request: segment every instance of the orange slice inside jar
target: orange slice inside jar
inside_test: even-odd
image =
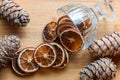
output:
[[[73,23],[67,15],[63,16],[59,18],[57,24],[58,22],[58,26],[59,24],[68,23],[72,23],[73,25]]]
[[[69,23],[65,23],[58,25],[57,32],[58,37],[59,36],[61,32],[62,32],[67,29],[71,28],[75,28],[73,24]]]
[[[68,29],[66,30],[65,30],[61,33],[59,39],[60,37],[60,41],[61,43],[65,48],[66,49],[71,52],[76,52],[82,49],[83,45],[83,40],[81,34],[79,33],[80,32],[74,29]]]

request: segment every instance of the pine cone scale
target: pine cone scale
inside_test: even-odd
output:
[[[110,55],[114,54],[114,51],[115,49],[112,42],[111,41],[106,35],[105,37],[107,40],[108,38],[108,42],[109,41],[111,45],[109,46],[111,47],[110,51]],[[104,55],[103,54],[103,56],[104,56]]]
[[[118,45],[115,39],[114,40],[114,36],[113,38],[111,34],[110,37],[112,39],[110,39],[114,47],[115,51],[117,51]]]
[[[89,73],[86,75],[86,78],[91,79],[91,77]],[[85,69],[84,72],[80,71],[82,72],[80,73],[86,73],[87,71],[87,69]],[[84,80],[86,80],[85,78]]]
[[[88,70],[90,70],[92,74],[90,75],[93,76],[95,73],[93,70],[95,69],[95,66],[91,64],[91,65],[88,65],[88,68],[86,67]],[[92,65],[92,66],[91,65]]]
[[[120,42],[119,44],[120,40],[120,36],[115,32],[113,33],[116,33],[112,35],[112,36],[116,36],[115,39],[119,46],[120,48]],[[115,34],[116,34],[117,35],[115,35]]]

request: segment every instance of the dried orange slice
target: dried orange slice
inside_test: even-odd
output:
[[[83,40],[80,33],[76,30],[74,29],[68,29],[66,30],[65,30],[61,33],[59,39],[60,37],[60,41],[61,43],[65,48],[66,49],[71,52],[75,52],[80,50],[81,48],[82,50],[83,44]]]
[[[65,55],[63,47],[57,43],[53,43],[55,42],[51,43],[50,44],[55,48],[56,52],[56,57],[57,55],[56,60],[52,67],[55,68],[56,68],[62,65],[65,59]]]
[[[73,23],[68,16],[65,15],[65,16],[60,17],[57,23],[59,24],[57,25],[64,23]]]
[[[48,43],[44,43],[42,44],[41,44],[36,48],[34,56],[35,61],[40,67],[45,68],[51,67],[54,63],[56,59],[56,52],[53,46]]]
[[[34,54],[35,48],[26,48],[24,49],[23,49],[20,53],[18,57],[18,65],[21,70],[27,73],[29,73],[37,71],[39,68],[39,66],[35,63],[34,58]]]
[[[84,24],[86,27],[87,30],[92,24],[90,22],[90,18],[86,19],[84,22]]]
[[[58,69],[62,69],[66,67],[67,67],[67,66],[69,63],[69,55],[67,51],[67,50],[64,49],[65,53],[65,61],[63,63]]]
[[[82,34],[83,34],[84,31],[91,27],[92,24],[90,22],[90,18],[89,18],[85,20],[79,24],[77,24],[77,28],[79,29]]]
[[[50,22],[52,23],[48,23],[44,29],[42,34],[44,41],[51,42],[53,42],[57,37],[56,28],[57,30],[57,23],[55,22]]]
[[[28,74],[24,72],[19,68],[17,60],[18,60],[19,53],[22,51],[18,51],[15,56],[12,60],[12,68],[14,72],[21,76],[27,75]]]
[[[75,28],[73,24],[69,23],[65,23],[58,25],[57,31],[57,35],[58,35],[65,30],[71,28]]]

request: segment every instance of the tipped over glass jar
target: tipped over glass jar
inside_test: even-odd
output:
[[[98,24],[99,20],[103,19],[104,18],[108,20],[109,21],[114,21],[115,17],[114,11],[111,5],[109,0],[96,0],[96,3],[94,7],[90,8],[87,7],[83,5],[77,4],[70,4],[62,7],[58,9],[59,20],[58,21],[58,25],[62,25],[66,24],[71,25],[71,26],[67,26],[67,27],[63,29],[67,29],[72,26],[74,25],[75,28],[77,28],[80,34],[80,36],[82,40],[81,39],[82,43],[81,41],[82,45],[81,43],[82,46],[80,46],[80,50],[83,50],[89,47],[94,40],[97,34]],[[69,43],[66,45],[62,45],[65,47],[68,45],[69,45]],[[64,41],[68,42],[67,39]],[[60,42],[63,44],[63,41]],[[67,37],[66,35],[64,38]],[[73,40],[72,38],[71,40]],[[69,49],[68,50],[69,52]]]

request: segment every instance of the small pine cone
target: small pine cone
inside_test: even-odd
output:
[[[7,36],[6,36],[0,39],[0,68],[5,67],[8,65],[11,60],[15,55],[15,52],[18,51],[19,47],[20,49],[20,40],[17,36],[11,35]]]
[[[97,60],[86,67],[81,70],[80,73],[80,79],[83,80],[110,80],[115,77],[116,73],[116,65],[110,60],[112,59],[106,58],[99,58],[101,59]]]
[[[26,26],[27,24],[28,22],[29,24],[30,19],[29,18],[29,14],[24,10],[17,4],[11,0],[0,0],[0,15],[1,19],[4,19],[5,20],[10,24],[14,26]]]
[[[100,38],[102,39],[96,40],[92,43],[88,49],[90,53],[93,57],[99,57],[112,56],[119,55],[120,51],[120,32],[114,32],[114,33],[110,35],[105,35],[107,36]]]

